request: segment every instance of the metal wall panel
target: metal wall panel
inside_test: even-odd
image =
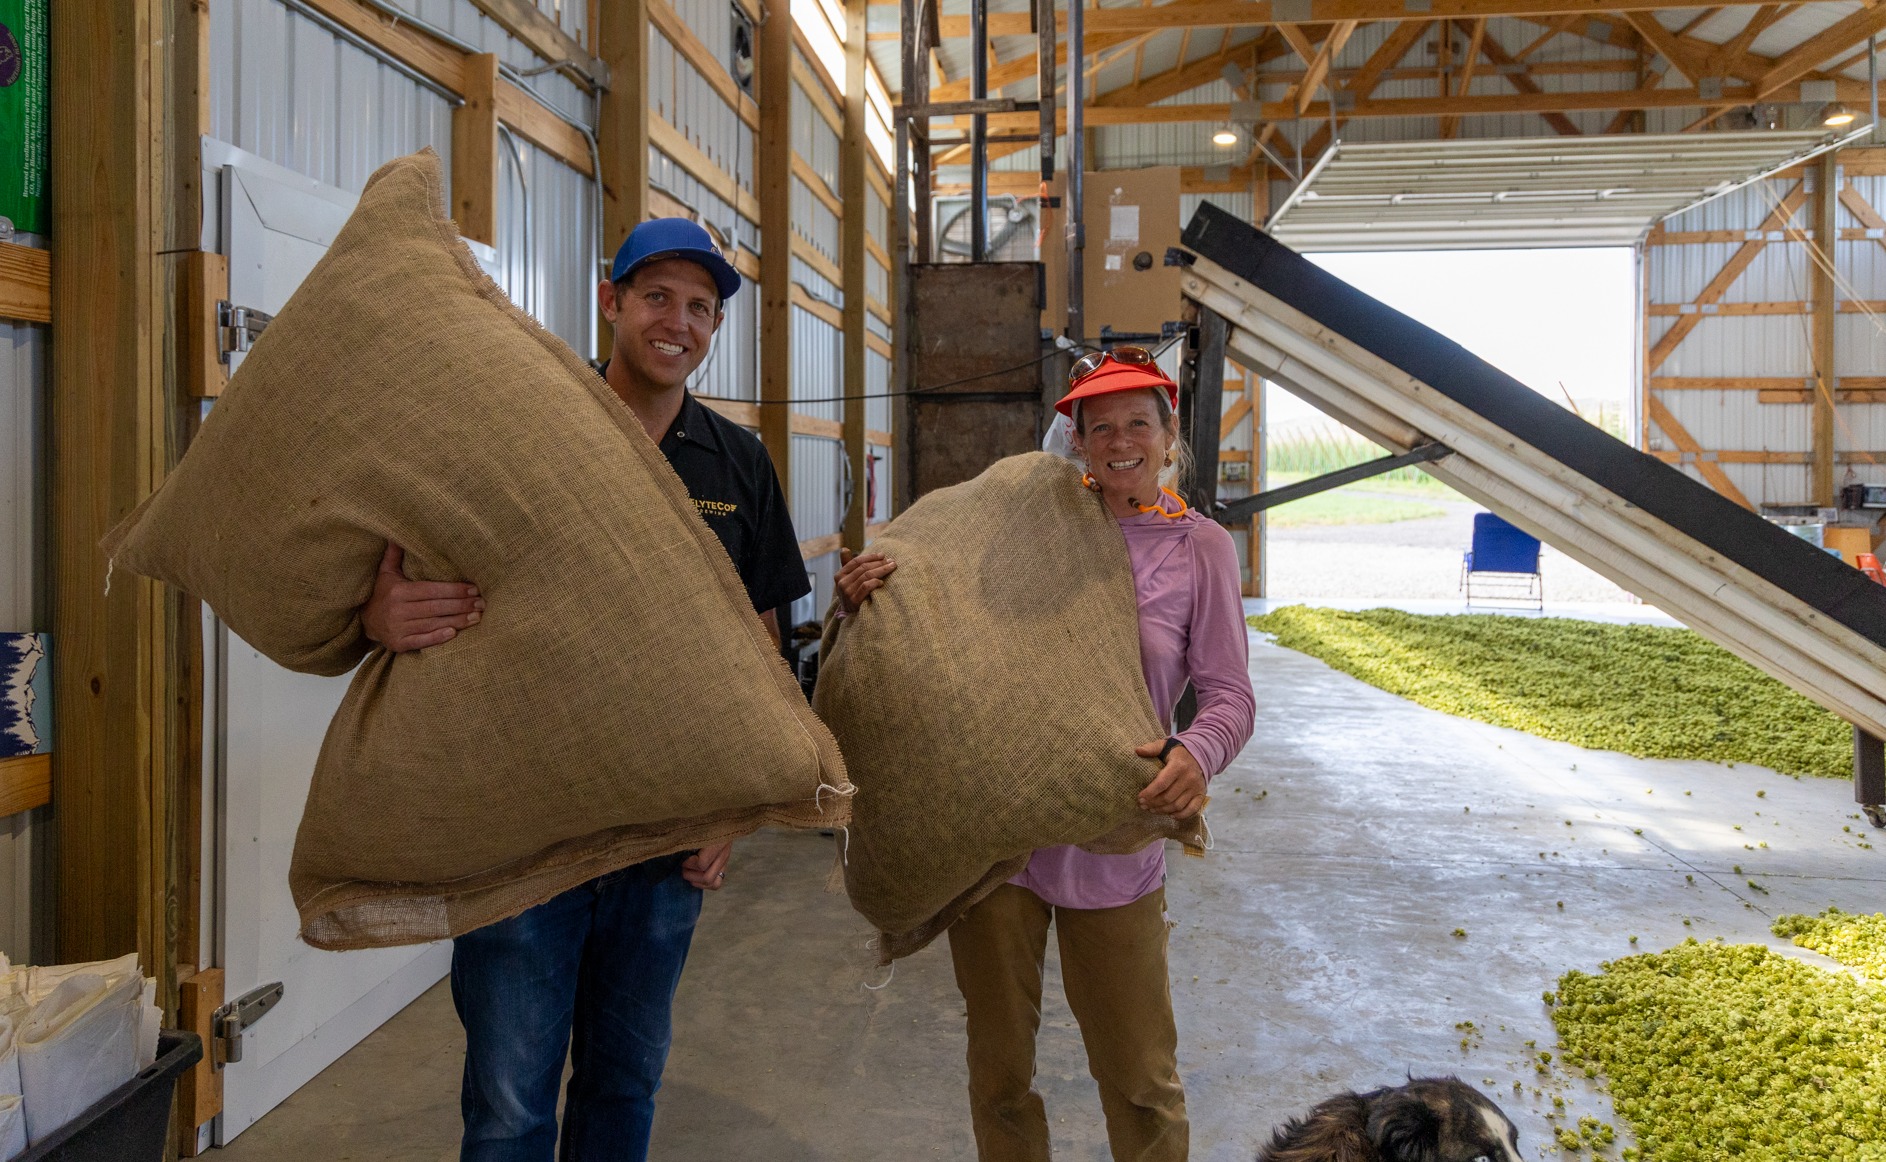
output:
[[[0,498],[0,623],[0,632],[42,632],[49,629],[47,489],[48,462],[45,451],[47,411],[49,334],[45,327],[0,321]],[[46,863],[48,848],[41,837],[49,807],[0,818],[0,951],[16,963],[34,963],[50,953],[51,914]],[[19,236],[21,245],[34,242],[26,236]]]
[[[224,0],[211,9],[211,135],[322,182],[357,192],[379,164],[429,145],[440,154],[450,174],[452,101],[277,0]],[[525,272],[524,197],[508,157],[501,153],[499,254],[506,291],[574,347],[587,353],[593,348],[594,321],[588,304],[596,277],[589,243],[596,228],[591,181],[520,140],[533,215],[528,259],[536,270]],[[539,64],[535,56],[464,0],[433,0],[410,7],[416,16],[522,70]],[[566,110],[585,115],[588,99],[566,78],[547,74],[527,82]]]
[[[650,151],[650,184],[693,210],[699,218],[720,233],[723,239],[732,241],[754,254],[760,253],[759,227],[710,190],[671,157],[651,146]]]
[[[602,272],[590,265],[599,257],[590,242],[597,228],[592,182],[521,138],[513,138],[524,170],[522,184],[506,144],[500,143],[498,226],[499,283],[514,301],[586,357],[593,354],[597,327],[595,289]]]
[[[834,265],[840,261],[840,222],[838,216],[813,194],[807,184],[795,176],[790,181],[790,214],[795,232]]]
[[[659,30],[651,28],[648,75],[649,99],[656,114],[668,122],[749,193],[753,190],[754,156],[754,133],[708,82]]]
[[[792,94],[793,149],[833,191],[839,189],[839,164],[840,138],[819,112],[796,79]],[[814,74],[817,70],[801,54],[798,59]]]
[[[832,400],[845,395],[843,377],[842,333],[824,320],[795,305],[792,309],[792,350],[791,397],[794,401],[817,400]],[[802,403],[794,402],[793,409],[796,413],[827,420],[842,421],[844,404],[837,402]],[[811,535],[801,532],[802,538]]]
[[[750,401],[758,398],[759,304],[758,286],[749,284],[723,305],[724,319],[713,341],[708,359],[696,373],[689,388],[699,395],[728,399]]]

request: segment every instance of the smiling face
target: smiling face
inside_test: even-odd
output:
[[[1139,505],[1156,503],[1160,495],[1159,477],[1177,435],[1176,418],[1168,415],[1162,420],[1163,409],[1155,389],[1114,392],[1082,400],[1078,410],[1079,429],[1074,440],[1075,453],[1084,459],[1109,508],[1119,515],[1132,515]]]
[[[711,337],[721,322],[720,300],[714,280],[703,266],[682,257],[648,263],[619,284],[603,283],[599,289],[599,304],[614,330],[612,356],[635,386],[655,393],[681,387],[706,357]]]

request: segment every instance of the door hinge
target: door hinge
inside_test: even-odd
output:
[[[239,1062],[242,1056],[242,1034],[276,1005],[284,994],[284,985],[279,981],[255,989],[215,1010],[211,1017],[211,1054],[213,1067],[219,1069],[227,1064]]]
[[[272,315],[252,308],[235,305],[226,300],[217,302],[219,360],[226,365],[233,353],[247,352],[272,319]]]

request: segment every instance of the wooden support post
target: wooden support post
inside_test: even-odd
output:
[[[1836,203],[1838,176],[1836,151],[1825,152],[1813,163],[1814,192],[1810,195],[1813,240],[1808,244],[1820,250],[1825,262],[1810,263],[1810,296],[1813,315],[1811,355],[1815,380],[1810,431],[1811,447],[1809,494],[1812,504],[1823,507],[1834,506],[1834,453],[1836,358],[1835,330],[1836,292],[1832,268],[1836,255]]]
[[[867,108],[865,81],[867,0],[846,0],[845,90],[844,133],[841,154],[841,264],[844,312],[843,342],[843,394],[850,397],[843,405],[844,446],[852,484],[850,501],[843,516],[843,543],[854,551],[864,550],[866,526],[872,514],[867,509],[866,401],[858,398],[866,393],[866,347],[867,321],[866,244],[867,168],[871,148],[866,133]]]
[[[600,97],[598,121],[598,144],[603,192],[602,251],[606,263],[631,230],[649,216],[649,107],[647,89],[649,42],[649,16],[645,0],[610,0],[599,5],[598,54],[618,81]],[[606,358],[613,346],[612,329],[604,320],[598,324],[598,357]],[[608,272],[593,272],[599,283]]]
[[[756,79],[759,90],[759,128],[756,165],[757,194],[760,205],[760,398],[762,405],[760,435],[773,460],[782,487],[790,501],[792,487],[790,417],[792,334],[791,278],[792,82],[793,32],[791,18],[783,6],[758,28]]]
[[[176,1134],[179,1157],[197,1157],[197,1129],[223,1111],[223,1074],[214,1064],[211,1042],[213,1012],[224,1003],[225,981],[222,968],[210,968],[194,974],[179,983],[178,1027],[197,1033],[204,1043],[204,1057],[178,1080]]]
[[[465,81],[464,103],[452,111],[452,212],[462,236],[489,245],[496,245],[497,227],[498,155],[497,120],[498,56],[486,53],[467,56],[463,73]]]
[[[52,960],[92,960],[136,950],[144,970],[158,978],[160,1004],[174,1012],[177,923],[185,906],[177,886],[183,850],[178,804],[195,790],[190,719],[198,704],[187,663],[196,628],[181,594],[118,570],[107,593],[108,563],[96,546],[101,537],[160,484],[187,442],[195,404],[183,390],[178,355],[171,345],[185,256],[200,247],[200,133],[207,128],[204,42],[207,7],[189,0],[63,0],[50,6],[51,102],[62,114],[51,144],[52,235],[60,240],[52,296],[51,482],[55,728],[53,769],[58,887]]]
[[[1226,318],[1211,309],[1202,307],[1198,310],[1197,337],[1191,399],[1181,399],[1182,429],[1187,432],[1193,456],[1192,475],[1181,484],[1189,504],[1209,516],[1216,502],[1219,467],[1219,442],[1223,405],[1223,389],[1228,329]]]

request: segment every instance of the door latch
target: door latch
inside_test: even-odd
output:
[[[233,353],[247,352],[272,319],[273,315],[248,307],[235,305],[226,300],[217,302],[219,360],[227,365]]]
[[[241,1061],[242,1054],[242,1034],[276,1005],[284,994],[284,985],[279,981],[255,989],[215,1010],[211,1017],[211,1052],[213,1067],[219,1069],[225,1065]]]

